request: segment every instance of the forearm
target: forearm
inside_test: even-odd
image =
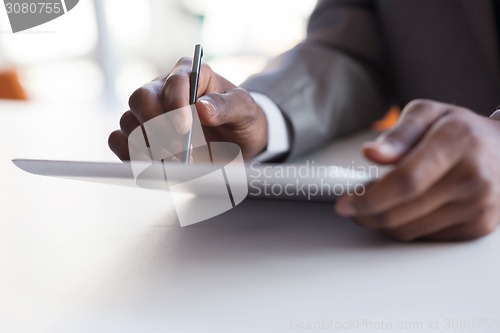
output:
[[[309,26],[308,35],[305,41],[272,61],[264,72],[249,79],[241,86],[246,89],[264,94],[274,101],[282,111],[290,126],[291,146],[289,156],[293,157],[303,153],[331,139],[366,127],[381,115],[386,108],[389,94],[387,86],[382,79],[384,75],[383,55],[378,43],[377,32],[370,29],[374,24],[372,13],[367,9],[360,9],[338,5],[333,1],[323,1],[312,16]],[[357,36],[352,36],[348,29],[357,23],[366,27],[356,29]],[[342,33],[358,38],[359,42],[355,43]]]

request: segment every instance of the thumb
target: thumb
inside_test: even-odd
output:
[[[393,164],[398,162],[412,147],[414,147],[436,120],[449,112],[450,108],[445,104],[432,101],[422,100],[417,100],[409,103],[404,109],[401,117],[396,126],[381,135],[374,141],[365,143],[363,146],[364,153],[367,158],[377,163],[384,164]]]
[[[199,98],[196,104],[196,106],[201,123],[205,126],[214,127],[229,124],[236,125],[250,119],[254,113],[253,112],[257,107],[250,95],[246,90],[239,88],[235,88],[223,93],[213,93],[205,95]]]

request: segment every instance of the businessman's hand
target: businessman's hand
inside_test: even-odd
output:
[[[208,65],[202,64],[201,69],[196,107],[207,141],[222,141],[236,143],[241,147],[244,159],[249,159],[263,151],[267,144],[267,121],[263,112],[247,91],[237,87],[219,75],[213,72]],[[118,157],[123,160],[130,160],[128,148],[128,137],[132,131],[143,123],[164,113],[189,105],[189,76],[192,69],[192,58],[181,58],[170,74],[156,79],[136,90],[129,99],[130,111],[125,112],[121,118],[120,123],[121,129],[113,132],[109,138],[109,146]],[[189,130],[192,119],[191,115],[186,113],[184,117],[175,118],[176,131],[180,134],[186,134]]]
[[[467,240],[477,238],[490,233],[495,229],[500,220],[500,114],[496,113],[490,118],[482,117],[464,108],[425,100],[417,100],[406,105],[398,125],[375,141],[365,144],[364,149],[365,155],[374,162],[394,165],[395,169],[377,182],[368,187],[365,194],[361,196],[344,196],[337,202],[336,209],[341,215],[354,217],[359,223],[367,227],[378,229],[399,240],[408,241],[422,238],[433,240]]]

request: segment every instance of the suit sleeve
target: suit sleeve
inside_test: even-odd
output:
[[[384,52],[375,13],[376,9],[373,1],[365,0],[320,0],[310,18],[306,39],[294,48],[271,61],[263,72],[251,77],[241,85],[245,89],[264,94],[277,104],[286,118],[290,132],[291,147],[288,158],[293,158],[337,137],[368,127],[373,121],[381,117],[389,104],[389,93]]]

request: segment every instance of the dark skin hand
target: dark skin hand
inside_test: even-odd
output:
[[[480,116],[467,109],[427,100],[416,100],[407,105],[397,126],[382,135],[375,142],[365,143],[364,154],[375,163],[393,165],[394,169],[379,181],[370,185],[363,196],[344,196],[337,201],[336,210],[339,214],[353,218],[361,225],[378,230],[398,240],[409,241],[420,239],[443,241],[469,240],[489,234],[495,230],[500,220],[500,148],[500,111],[488,118]],[[197,110],[207,141],[225,141],[237,143],[242,148],[244,159],[250,159],[264,150],[267,144],[267,122],[263,112],[247,91],[235,86],[203,64],[201,70],[198,94]],[[121,160],[129,160],[128,135],[141,124],[162,114],[189,105],[189,77],[192,62],[192,58],[182,58],[168,76],[158,78],[135,91],[130,100],[130,111],[125,112],[120,121],[120,128],[109,136],[109,146]],[[178,118],[174,129],[181,134],[187,133],[191,123],[190,114]]]
[[[237,87],[219,75],[213,72],[208,65],[202,64],[201,68],[196,107],[207,142],[220,141],[236,143],[240,146],[245,159],[252,158],[264,150],[267,145],[268,130],[267,121],[263,112],[246,90]],[[130,110],[124,113],[120,121],[120,129],[110,134],[109,141],[109,146],[121,160],[129,160],[128,137],[132,131],[142,124],[164,113],[184,107],[189,106],[189,78],[192,68],[192,58],[185,57],[179,60],[169,75],[158,78],[138,89],[131,96],[129,102]],[[185,134],[189,131],[192,120],[190,113],[182,113],[180,117],[176,118],[174,130],[181,134]]]
[[[336,210],[340,215],[352,217],[360,224],[366,227],[376,229],[398,240],[409,241],[420,239],[442,241],[457,241],[474,239],[488,234],[494,231],[500,220],[500,113],[496,112],[490,118],[482,117],[465,108],[426,100],[416,100],[407,105],[397,126],[380,136],[376,141],[365,144],[364,151],[366,157],[376,163],[393,165],[394,169],[381,179],[368,187],[363,196],[344,196],[336,203]]]

